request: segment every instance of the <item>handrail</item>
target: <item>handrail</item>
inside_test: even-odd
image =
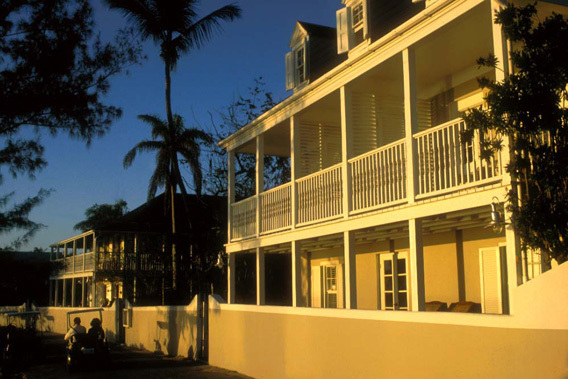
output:
[[[334,170],[341,167],[343,163],[339,163],[325,169],[318,171],[300,178],[296,179],[296,183],[297,183],[322,175],[326,173]]]
[[[423,136],[437,131],[445,128],[451,125],[464,121],[463,118],[459,117],[439,125],[435,126],[414,134],[413,135],[414,138],[422,137]]]
[[[348,163],[352,163],[354,162],[365,158],[380,152],[385,151],[395,146],[406,143],[404,138],[403,138],[380,147],[352,158],[348,159]]]

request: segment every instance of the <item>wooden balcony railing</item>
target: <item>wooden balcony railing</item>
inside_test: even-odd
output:
[[[342,200],[342,172],[341,163],[297,180],[296,181],[297,190],[298,218],[298,224],[303,224],[330,219],[338,216],[343,213]]]
[[[250,237],[256,235],[256,218],[257,198],[254,196],[231,205],[231,213],[232,217],[231,232],[232,239],[236,240]]]
[[[63,267],[61,269],[61,273],[70,274],[78,273],[89,272],[93,271],[94,267],[94,252],[86,253],[68,257],[64,258],[66,259],[56,260],[63,263]]]
[[[417,134],[414,136],[418,158],[418,195],[429,195],[452,191],[472,185],[476,185],[481,182],[498,178],[502,173],[501,157],[499,152],[488,161],[480,158],[480,145],[478,135],[471,143],[465,144],[461,142],[461,133],[465,130],[466,124],[461,118]]]
[[[401,204],[407,201],[408,163],[409,146],[405,138],[348,160],[350,174],[348,185],[351,186],[351,209],[343,210],[343,190],[342,167],[341,163],[273,189],[231,205],[231,240],[235,241],[256,236],[257,204],[260,203],[260,233],[265,234],[333,219],[344,215],[344,211],[353,214]],[[416,171],[417,178],[416,199],[435,196],[476,186],[491,184],[500,180],[503,172],[501,154],[497,153],[488,160],[480,159],[480,140],[477,135],[470,144],[461,143],[461,135],[466,126],[462,119],[457,119],[414,135],[414,146],[413,150],[417,164]],[[296,220],[293,226],[292,198],[295,192],[296,200]]]
[[[291,227],[291,183],[288,183],[262,193],[260,194],[261,216],[261,232],[264,233],[273,232]]]
[[[352,211],[356,211],[365,210],[387,205],[402,200],[406,198],[406,157],[404,139],[390,144],[367,153],[352,159],[349,162],[351,172],[352,194]]]

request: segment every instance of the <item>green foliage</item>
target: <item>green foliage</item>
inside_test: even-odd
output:
[[[261,77],[254,80],[254,86],[250,88],[246,96],[239,96],[237,100],[218,113],[221,121],[219,125],[213,125],[214,131],[214,139],[218,141],[225,139],[276,105],[271,93],[266,91],[264,82]],[[255,194],[256,157],[252,154],[235,154],[235,198],[242,199]],[[209,170],[206,176],[206,189],[209,194],[227,196],[227,158],[226,151],[219,147],[215,147],[210,154],[209,165]],[[265,156],[264,163],[264,179],[265,189],[273,188],[282,184],[289,182],[291,176],[290,169],[290,161],[288,157]]]
[[[152,140],[144,140],[135,145],[124,157],[123,165],[126,169],[131,166],[137,154],[141,152],[156,152],[156,167],[149,183],[148,192],[148,200],[154,198],[159,187],[166,187],[168,177],[174,177],[180,187],[185,188],[180,172],[178,160],[179,154],[192,170],[195,194],[201,195],[202,175],[199,159],[201,152],[200,143],[211,144],[211,138],[207,133],[195,128],[185,128],[182,117],[174,114],[174,128],[172,132],[168,127],[167,122],[154,115],[139,115],[138,118],[151,126]]]
[[[62,132],[89,144],[93,138],[105,135],[112,122],[122,113],[119,108],[103,103],[102,98],[109,89],[109,78],[123,71],[128,66],[141,60],[141,46],[130,42],[131,32],[122,30],[113,43],[104,43],[95,35],[92,8],[87,0],[8,0],[0,2],[0,103],[0,168],[5,168],[11,176],[26,175],[31,178],[47,164],[43,156],[44,148],[38,139],[42,131],[54,135]],[[42,190],[36,195],[19,204],[8,205],[11,194],[1,197],[3,211],[0,217],[0,229],[2,234],[18,228],[26,233],[15,242],[16,246],[26,241],[43,225],[28,220],[29,211],[47,196],[50,191]],[[4,177],[0,172],[0,185]]]
[[[78,223],[74,227],[74,229],[83,232],[100,228],[109,222],[113,221],[127,213],[128,210],[126,201],[121,199],[112,204],[96,204],[86,209],[85,214],[86,219]]]
[[[509,141],[511,159],[507,169],[513,180],[512,190],[508,193],[513,223],[525,246],[534,249],[539,249],[549,257],[561,262],[568,260],[568,56],[568,20],[561,15],[553,14],[539,22],[535,5],[520,7],[509,5],[496,15],[495,22],[502,25],[503,31],[514,47],[511,56],[514,68],[502,83],[485,78],[479,81],[481,86],[489,90],[486,100],[489,106],[487,110],[473,109],[464,116],[469,129],[465,136],[471,140],[474,131],[479,131],[482,138],[483,156],[487,157],[494,151],[502,148],[504,137]],[[478,60],[482,65],[495,66],[497,62],[493,56]],[[489,130],[498,131],[498,136],[490,137]]]

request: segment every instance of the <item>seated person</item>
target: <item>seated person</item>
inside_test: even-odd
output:
[[[75,323],[74,324],[65,335],[64,340],[72,342],[73,337],[77,335],[82,335],[86,334],[86,328],[81,325],[81,321],[80,317],[75,317],[73,321]]]
[[[101,320],[97,318],[93,318],[90,324],[92,326],[91,327],[88,332],[88,335],[96,339],[97,340],[104,340],[105,336],[104,330],[102,328],[101,323],[102,325]]]

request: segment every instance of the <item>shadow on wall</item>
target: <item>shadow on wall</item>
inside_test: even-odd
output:
[[[196,350],[194,346],[197,337],[194,329],[197,329],[197,297],[195,297],[189,306],[183,307],[179,306],[161,307],[158,310],[158,316],[166,321],[157,321],[159,332],[159,341],[156,341],[156,351],[162,351],[164,345],[168,356],[174,356],[183,355],[192,359],[196,358]],[[180,344],[183,349],[187,346],[187,351],[180,351]]]

